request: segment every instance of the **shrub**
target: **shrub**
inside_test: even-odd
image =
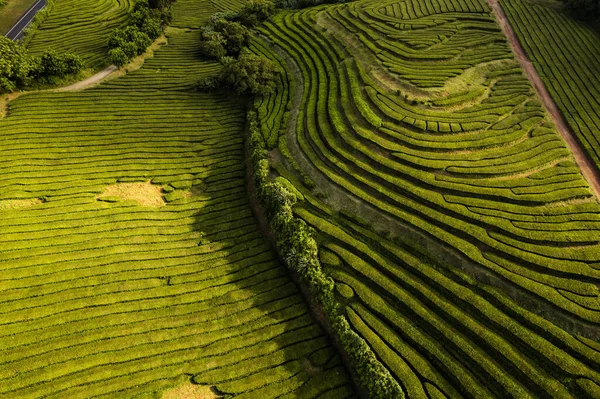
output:
[[[109,61],[113,64],[119,67],[123,66],[128,62],[129,58],[122,48],[121,47],[117,47],[110,50],[109,49],[108,55]]]
[[[236,20],[247,26],[252,27],[268,19],[274,13],[275,9],[275,5],[272,1],[268,0],[249,0],[246,4],[240,11],[237,16]]]
[[[146,33],[140,31],[137,26],[132,25],[122,29],[115,29],[109,38],[109,59],[118,66],[122,66],[123,65],[132,58],[143,53],[152,41]],[[120,51],[112,51],[118,49]]]
[[[60,55],[53,50],[47,50],[38,60],[36,75],[39,77],[48,78],[52,76],[63,77],[69,74],[77,73],[83,69],[84,65],[83,61],[79,56],[72,54],[66,54]]]
[[[29,83],[37,66],[33,58],[27,55],[25,49],[6,37],[0,37],[0,92],[10,92]]]
[[[244,49],[237,60],[230,57],[223,57],[222,60],[223,67],[219,75],[220,80],[223,85],[232,89],[239,95],[264,95],[274,92],[276,85],[276,77],[279,72],[276,65],[271,61],[264,57],[253,54],[248,50]]]
[[[214,22],[213,29],[221,34],[225,41],[225,48],[228,55],[237,56],[243,48],[248,46],[249,43],[250,35],[248,28],[238,22],[233,22],[223,19],[219,19]]]
[[[59,55],[54,50],[49,50],[40,57],[33,57],[28,55],[24,47],[9,39],[4,37],[0,37],[0,93],[9,92],[13,91],[18,88],[23,88],[33,82],[34,79],[47,81],[53,77],[63,77],[66,75],[79,72],[84,67],[84,63],[79,56],[72,54],[65,54]]]
[[[228,44],[222,34],[213,30],[209,28],[204,27],[201,34],[200,51],[204,56],[215,59],[219,59],[227,54],[226,45]]]

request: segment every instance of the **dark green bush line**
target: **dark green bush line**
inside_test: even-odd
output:
[[[353,331],[334,295],[334,281],[322,271],[318,255],[318,246],[314,236],[314,230],[301,219],[294,216],[292,209],[297,200],[296,195],[292,193],[279,181],[269,181],[269,164],[265,143],[258,124],[256,112],[250,111],[248,115],[248,128],[247,147],[253,190],[253,194],[257,199],[267,219],[275,240],[278,253],[290,270],[299,276],[301,282],[308,290],[325,315],[336,340],[345,352],[351,369],[356,374],[359,383],[369,397],[395,399],[404,398],[404,393],[398,383],[377,359],[371,349],[362,338]]]
[[[130,21],[128,26],[122,29],[115,29],[109,38],[108,46],[109,48],[108,55],[110,62],[120,67],[124,65],[136,56],[143,54],[155,39],[159,37],[164,29],[171,20],[170,6],[175,0],[136,0],[133,7],[133,11],[130,17]]]
[[[22,89],[35,83],[54,83],[55,79],[80,72],[84,66],[83,62],[80,57],[74,54],[57,54],[54,50],[49,50],[39,57],[30,56],[24,47],[13,41],[5,37],[0,37],[0,93],[12,92],[17,89]]]

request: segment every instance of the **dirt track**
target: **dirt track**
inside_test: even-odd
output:
[[[590,186],[597,199],[600,199],[600,173],[597,169],[595,164],[590,160],[559,110],[543,82],[526,54],[509,22],[507,17],[497,0],[487,0],[500,26],[508,40],[517,59],[537,93],[552,119],[559,133],[572,153],[584,177]]]
[[[89,87],[99,83],[110,74],[119,69],[115,66],[110,64],[110,66],[90,77],[84,80],[65,87],[59,88],[55,90],[59,91],[73,91],[82,90]]]

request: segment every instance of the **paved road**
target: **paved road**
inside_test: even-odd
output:
[[[38,0],[33,4],[13,26],[5,35],[7,37],[12,40],[20,40],[24,34],[24,30],[31,22],[35,16],[37,12],[43,8],[46,4],[46,0]]]

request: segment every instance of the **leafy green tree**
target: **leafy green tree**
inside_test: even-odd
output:
[[[236,20],[249,27],[252,27],[266,20],[272,16],[275,10],[275,5],[272,1],[268,0],[249,0],[243,8],[239,12]]]
[[[72,54],[65,54],[59,55],[55,50],[47,50],[39,59],[36,70],[36,75],[43,78],[56,77],[63,77],[69,74],[78,73],[85,66],[82,60],[79,56]]]
[[[0,92],[11,92],[17,88],[27,85],[33,78],[38,63],[32,57],[28,56],[24,48],[13,41],[5,37],[0,37]]]
[[[243,48],[248,46],[250,37],[249,29],[240,23],[228,21],[224,19],[215,20],[213,27],[214,31],[221,33],[225,41],[224,47],[227,55],[236,56],[240,53]]]
[[[221,33],[216,31],[204,28],[201,34],[200,48],[200,52],[204,55],[211,58],[219,59],[227,54],[226,46],[227,42]]]
[[[262,95],[274,92],[276,85],[276,80],[279,71],[276,65],[267,58],[253,54],[248,49],[243,49],[237,60],[231,57],[223,57],[222,60],[223,67],[219,74],[219,78],[223,85],[233,89],[238,95]]]
[[[143,53],[152,41],[146,33],[140,31],[136,25],[130,25],[123,29],[115,29],[109,38],[109,51],[113,56],[108,56],[122,63],[121,51],[127,58],[127,61],[132,58]],[[116,49],[120,49],[121,52],[111,52],[110,51]],[[119,65],[120,66],[124,65],[124,62]]]
[[[119,67],[121,67],[128,63],[129,58],[122,48],[120,47],[119,47],[111,49],[108,53],[108,57],[111,63]]]

